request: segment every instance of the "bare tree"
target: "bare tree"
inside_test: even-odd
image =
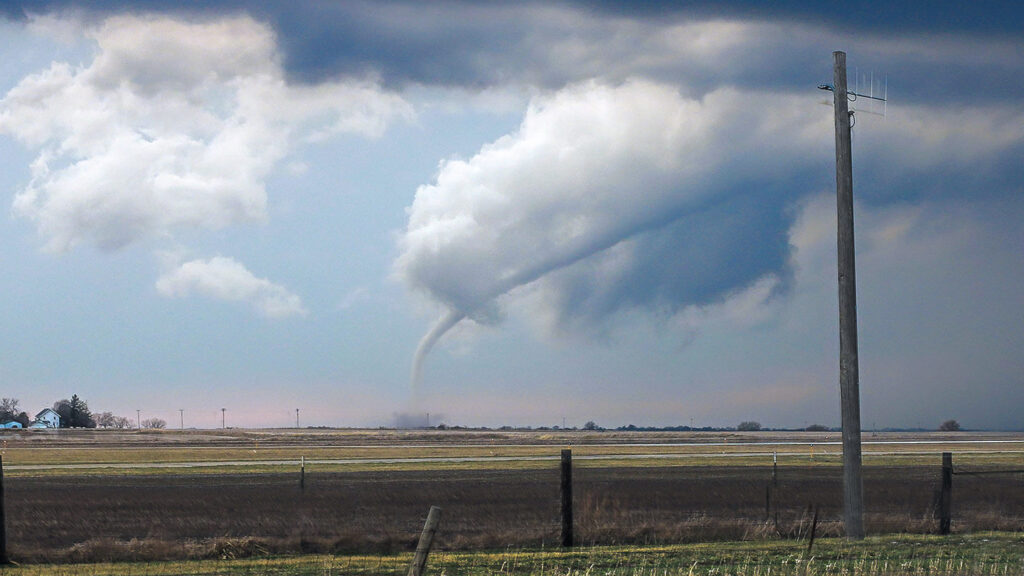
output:
[[[125,429],[131,427],[131,421],[129,418],[121,416],[117,416],[108,411],[93,416],[98,427],[106,428]]]
[[[954,419],[950,419],[942,423],[939,428],[940,431],[960,431],[961,427],[959,423]]]
[[[162,419],[158,418],[149,418],[141,422],[141,427],[148,429],[162,429],[166,428],[166,421]]]
[[[762,427],[760,423],[755,421],[745,421],[740,423],[737,427],[737,431],[759,431]]]
[[[19,413],[20,407],[19,405],[20,401],[15,398],[2,398],[0,401],[0,418],[8,415],[13,416]]]

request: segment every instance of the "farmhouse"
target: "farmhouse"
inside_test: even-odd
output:
[[[47,408],[37,414],[34,421],[30,424],[29,428],[33,428],[37,429],[42,428],[60,428],[60,417],[54,410]]]

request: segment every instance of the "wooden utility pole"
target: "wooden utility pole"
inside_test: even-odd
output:
[[[864,537],[863,518],[863,496],[857,328],[852,168],[851,141],[851,114],[848,109],[846,54],[837,50],[833,55],[834,82],[833,87],[835,123],[837,199],[838,217],[838,281],[840,349],[840,383],[843,453],[844,524],[847,538],[860,539]]]
[[[3,464],[2,455],[0,455],[0,565],[5,565],[10,563],[7,548],[6,519],[4,486],[3,483]]]

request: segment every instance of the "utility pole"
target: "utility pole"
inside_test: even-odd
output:
[[[3,457],[0,453],[0,565],[6,565],[11,563],[8,553],[7,546],[8,542],[6,528],[7,523],[6,520],[5,497],[3,475]]]
[[[179,409],[180,419],[180,428],[182,431],[184,427],[183,424],[183,409]]]
[[[141,430],[141,412],[138,408],[137,411],[137,425],[139,430]]]
[[[838,232],[837,238],[840,356],[840,382],[843,459],[844,523],[847,538],[860,540],[864,538],[863,517],[863,495],[857,327],[856,318],[856,291],[851,137],[851,113],[848,109],[846,54],[837,50],[833,55],[834,83],[832,88],[834,99]]]
[[[298,408],[295,409],[296,421],[296,428],[298,428],[300,427],[299,422],[299,413],[300,409]]]
[[[226,408],[222,408],[222,429],[224,429],[226,428],[225,423],[225,416]]]

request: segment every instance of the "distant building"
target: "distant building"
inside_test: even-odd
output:
[[[28,428],[60,428],[60,416],[54,410],[47,408],[38,413]]]

